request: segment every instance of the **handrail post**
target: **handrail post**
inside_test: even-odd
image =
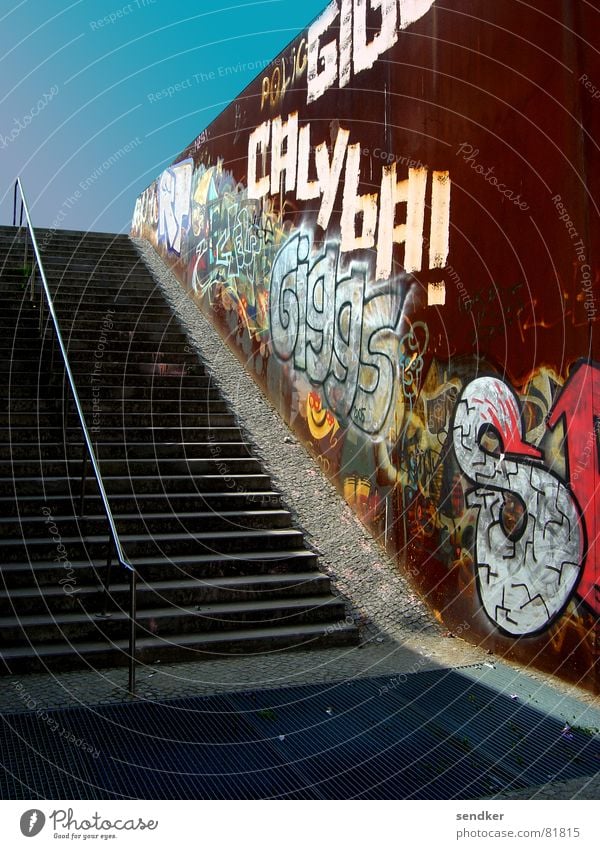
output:
[[[55,346],[55,339],[54,334],[51,334],[51,343],[50,366],[50,372],[53,376],[54,372],[54,368]],[[64,410],[66,415],[66,407],[67,406],[63,405]],[[86,446],[84,442],[83,447],[85,451]],[[64,392],[63,397],[64,399]]]
[[[30,299],[31,303],[35,300],[34,293],[35,282],[36,264],[35,259],[34,261],[29,279]]]
[[[83,447],[82,468],[79,513],[80,518],[84,518],[85,498],[85,493],[87,478],[88,454],[88,449],[84,441]],[[68,415],[68,411],[66,411],[66,415]]]
[[[16,226],[16,220],[17,200],[17,195],[18,183],[19,182],[15,181],[14,189],[13,204],[13,226]]]
[[[42,343],[46,333],[43,333],[44,315],[44,300],[40,297],[39,311],[38,316],[38,330],[40,338]]]
[[[136,696],[136,648],[137,602],[136,596],[137,592],[137,573],[135,569],[131,567],[130,574],[130,623],[129,646],[129,692],[132,696]]]
[[[103,618],[108,615],[108,603],[110,588],[112,568],[113,541],[112,537],[109,537],[108,544],[105,581],[104,582],[102,614]]]

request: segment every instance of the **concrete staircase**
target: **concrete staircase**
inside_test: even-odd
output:
[[[36,230],[51,291],[125,553],[138,572],[138,656],[141,662],[210,659],[220,655],[354,644],[359,632],[345,617],[344,601],[332,594],[328,578],[318,570],[317,555],[307,547],[232,415],[187,342],[186,337],[127,236]],[[52,329],[45,321],[39,338],[39,304],[30,303],[23,264],[23,239],[14,228],[0,228],[1,373],[0,428],[0,650],[0,673],[122,665],[128,662],[129,586],[124,570],[114,566],[107,607],[103,591],[109,530],[92,472],[87,475],[84,517],[78,519],[83,440]]]

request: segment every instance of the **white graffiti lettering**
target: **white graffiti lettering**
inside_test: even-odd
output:
[[[315,101],[338,82],[339,88],[344,88],[350,81],[353,75],[373,67],[376,60],[396,44],[399,30],[405,29],[425,15],[435,0],[333,0],[309,28],[308,39],[307,104]],[[369,13],[377,13],[380,18],[380,27],[369,41],[367,19]],[[329,31],[334,29],[337,23],[339,35],[328,40]]]
[[[374,437],[384,435],[394,409],[395,395],[399,382],[400,332],[407,292],[399,284],[367,287],[367,271],[364,264],[354,262],[345,270],[340,267],[340,245],[329,240],[319,256],[311,257],[312,240],[309,235],[300,232],[291,237],[279,251],[273,264],[269,303],[272,350],[281,361],[293,362],[294,368],[304,372],[312,384],[323,388],[328,408],[344,423],[351,424]]]
[[[280,118],[262,123],[250,134],[248,153],[248,198],[259,200],[268,196],[295,190],[298,201],[322,197],[316,223],[324,230],[328,229],[344,173],[340,222],[341,252],[345,253],[360,249],[377,248],[376,280],[387,280],[392,276],[394,244],[404,245],[404,269],[409,272],[424,270],[423,242],[429,243],[428,262],[430,269],[441,269],[446,265],[449,249],[450,206],[451,182],[448,171],[432,171],[431,176],[431,209],[429,237],[424,241],[427,184],[429,179],[428,168],[409,168],[407,179],[398,179],[396,162],[382,168],[380,193],[359,194],[361,148],[359,144],[348,144],[350,132],[339,126],[331,158],[325,141],[314,148],[314,161],[310,162],[311,142],[311,124],[298,129],[298,115],[294,112],[284,123]],[[405,209],[403,222],[396,223],[401,204]],[[269,151],[271,155],[270,173],[265,173]],[[317,176],[316,180],[308,178],[314,170]]]

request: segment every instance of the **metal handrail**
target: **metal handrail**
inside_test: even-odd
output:
[[[23,213],[25,213],[27,228],[30,234],[37,265],[39,269],[43,290],[63,359],[66,372],[77,411],[85,443],[82,471],[82,486],[80,512],[83,514],[88,457],[92,466],[109,527],[110,537],[107,561],[107,579],[105,585],[105,602],[108,593],[113,546],[119,565],[130,572],[130,591],[129,676],[129,692],[135,696],[136,682],[136,601],[137,571],[125,557],[107,495],[99,465],[93,446],[75,383],[69,360],[60,329],[49,288],[21,180],[17,178],[14,192],[13,223],[16,227],[17,187],[21,197],[21,207],[19,229],[22,225]],[[33,280],[35,273],[35,267],[32,272],[31,295],[33,300]],[[40,299],[40,317],[43,309],[43,303]]]

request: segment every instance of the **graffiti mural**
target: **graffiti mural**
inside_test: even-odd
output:
[[[467,0],[459,19],[434,0],[334,0],[136,200],[131,232],[151,242],[362,521],[394,557],[439,619],[468,639],[515,660],[532,663],[599,691],[600,542],[600,356],[596,331],[600,226],[572,169],[597,174],[583,139],[565,134],[557,144],[539,132],[539,90],[544,90],[547,126],[564,127],[565,102],[594,120],[576,81],[589,60],[585,46],[572,51],[581,68],[545,67],[543,56],[566,55],[563,42],[550,32],[535,56],[488,34],[518,32],[535,46],[541,41],[535,5]],[[476,61],[477,51],[449,47],[485,43],[491,61]],[[559,0],[544,0],[559,15]],[[521,111],[511,108],[517,88]]]
[[[474,554],[474,562],[482,603],[489,617],[501,628],[513,635],[525,635],[544,629],[566,605],[579,578],[583,561],[584,535],[577,506],[569,491],[557,476],[542,465],[542,453],[524,440],[520,409],[513,391],[500,379],[482,377],[471,381],[462,392],[456,405],[452,427],[453,448],[460,470],[475,486],[468,494],[467,505],[477,508]]]

